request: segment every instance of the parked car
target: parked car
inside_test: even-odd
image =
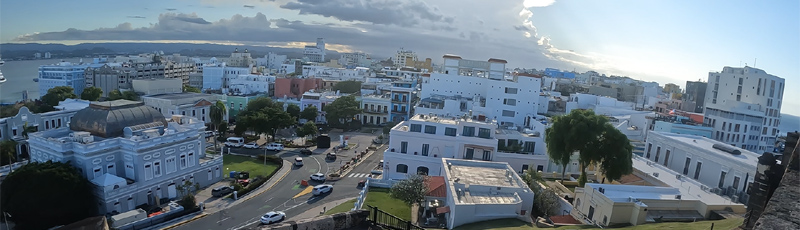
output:
[[[332,152],[329,152],[326,156],[326,160],[332,160],[332,161],[336,160],[336,153]]]
[[[302,149],[301,151],[300,149],[300,153],[304,155],[311,155],[314,153],[310,150],[306,149]]]
[[[228,147],[241,147],[243,146],[245,141],[244,138],[240,137],[229,137],[225,143],[225,146]]]
[[[303,159],[301,157],[297,157],[295,160],[295,165],[299,167],[299,166],[303,166]]]
[[[264,147],[268,150],[275,151],[282,151],[284,149],[284,145],[279,143],[271,143],[267,145]]]
[[[320,184],[322,185],[318,185],[313,188],[312,193],[315,196],[323,194],[332,192],[333,188],[333,186],[328,184]]]
[[[323,183],[326,179],[324,174],[320,173],[314,173],[316,174],[312,174],[310,177],[311,180],[322,181]]]
[[[215,136],[217,132],[213,131],[205,131],[205,137],[208,138]]]
[[[219,187],[212,189],[212,196],[217,197],[221,197],[233,192],[233,188],[230,186],[222,186],[220,187]]]
[[[242,147],[249,149],[255,149],[259,148],[259,145],[255,142],[251,142],[246,144]]]
[[[271,211],[262,216],[260,220],[262,224],[270,224],[279,222],[284,220],[286,216],[287,215],[283,212],[279,211]]]

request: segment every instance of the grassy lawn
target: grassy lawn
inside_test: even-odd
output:
[[[705,230],[710,229],[712,223],[714,223],[714,229],[725,230],[734,229],[743,223],[743,219],[739,218],[734,219],[730,219],[711,221],[704,221],[685,223],[674,222],[645,224],[636,226],[632,226],[614,229],[631,229],[642,230],[670,229],[693,230]],[[460,226],[454,229],[459,230],[481,230],[485,229],[500,230],[520,230],[539,229],[528,223],[526,223],[517,219],[501,219],[495,220],[474,223]],[[559,229],[563,230],[574,229],[599,229],[592,226],[564,226],[557,228],[545,228],[548,229]]]
[[[367,205],[370,205],[405,220],[411,220],[411,207],[407,205],[400,200],[390,197],[389,193],[389,189],[385,188],[370,188],[366,198],[365,205],[362,207],[367,208]]]
[[[230,171],[235,171],[239,172],[244,171],[248,171],[251,178],[257,176],[266,176],[273,172],[277,170],[278,165],[270,162],[265,166],[263,161],[259,161],[254,158],[244,156],[228,155],[224,155],[223,158],[224,176],[228,177]]]
[[[350,211],[354,206],[356,199],[355,199],[348,201],[341,204],[335,207],[328,210],[323,214],[325,215],[329,215],[346,212]]]

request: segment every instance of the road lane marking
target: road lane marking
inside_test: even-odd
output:
[[[293,190],[297,190],[301,187],[299,186],[301,185],[297,184],[293,186],[292,189]]]
[[[313,156],[310,158],[314,159],[314,161],[318,164],[317,173],[320,173],[321,171],[321,165],[319,161],[314,157]],[[314,171],[309,170],[312,172]]]
[[[307,187],[299,193],[292,198],[293,199],[295,199],[304,195],[308,194],[312,192],[313,188],[312,186],[309,186]]]
[[[272,206],[268,205],[265,205],[260,208],[257,210],[268,209]]]

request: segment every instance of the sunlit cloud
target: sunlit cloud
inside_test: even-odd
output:
[[[536,7],[544,7],[552,5],[554,2],[555,4],[555,0],[524,0],[523,5],[525,8]]]

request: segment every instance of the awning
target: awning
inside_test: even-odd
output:
[[[436,208],[436,213],[438,214],[449,213],[450,211],[450,210],[449,206],[444,206],[446,207],[442,207]]]

